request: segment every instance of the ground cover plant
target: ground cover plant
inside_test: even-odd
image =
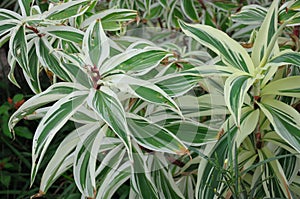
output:
[[[300,5],[298,1],[262,1],[248,2],[232,1],[220,2],[173,0],[104,1],[88,0],[61,1],[57,0],[47,1],[20,0],[14,10],[0,9],[0,43],[9,45],[8,62],[11,68],[8,76],[11,82],[22,88],[24,83],[19,81],[14,71],[20,68],[28,86],[34,94],[19,107],[8,120],[8,128],[15,137],[23,132],[15,133],[21,120],[38,123],[32,138],[31,184],[40,183],[39,191],[31,197],[46,197],[61,175],[74,181],[68,185],[72,191],[75,186],[79,193],[72,197],[93,198],[295,198],[300,197],[299,154],[300,150],[299,79],[300,56],[299,49],[299,39]]]

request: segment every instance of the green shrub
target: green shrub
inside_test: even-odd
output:
[[[21,119],[41,119],[33,137],[31,183],[33,183],[42,163],[46,164],[40,184],[40,191],[34,197],[43,196],[60,176],[71,168],[76,185],[84,198],[110,198],[124,189],[122,197],[141,198],[299,198],[298,153],[300,149],[300,114],[295,108],[299,102],[299,73],[300,53],[286,48],[297,47],[300,35],[294,34],[294,40],[287,42],[290,29],[299,22],[299,2],[290,1],[279,8],[279,0],[273,1],[268,9],[254,9],[250,6],[244,8],[233,17],[240,35],[234,38],[248,38],[249,42],[243,46],[223,32],[211,26],[213,21],[215,27],[234,32],[230,25],[230,18],[216,24],[217,20],[230,14],[226,9],[234,9],[241,5],[234,2],[221,9],[219,3],[207,5],[190,1],[143,1],[146,6],[142,6],[141,1],[112,1],[105,10],[93,0],[53,1],[46,11],[26,0],[20,2],[21,15],[5,9],[0,10],[1,43],[9,42],[10,49],[8,58],[11,66],[10,80],[18,85],[13,72],[15,67],[21,67],[26,80],[35,95],[24,103],[11,117],[8,124],[11,131]],[[74,122],[75,127],[60,143],[51,159],[47,160],[49,148],[68,121]],[[159,30],[154,33],[154,37],[147,39],[125,35],[129,32],[135,32],[140,22]],[[43,70],[48,76],[52,86],[42,90],[40,74]],[[207,15],[198,16],[200,8],[204,13],[214,13],[215,9],[223,10],[220,15],[209,21]],[[186,36],[178,33],[172,40],[172,32],[164,33],[163,27],[181,29]],[[249,18],[255,20],[252,24],[245,23]],[[209,25],[192,24],[201,21]],[[158,14],[151,16],[151,11]],[[252,30],[260,25],[258,30]]]

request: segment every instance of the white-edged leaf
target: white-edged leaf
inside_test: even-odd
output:
[[[131,179],[131,187],[139,197],[139,198],[148,199],[159,199],[158,192],[156,187],[151,176],[150,175],[150,171],[146,163],[145,157],[139,147],[135,144],[134,143],[132,150],[133,148],[133,160],[132,169],[131,174],[132,172]]]
[[[268,95],[275,95],[288,96],[293,97],[300,98],[300,85],[296,83],[299,82],[300,82],[300,76],[291,76],[284,78],[273,81],[269,83],[263,88],[261,92],[261,96]]]
[[[65,124],[76,111],[86,100],[88,96],[88,91],[76,91],[57,101],[49,110],[40,122],[38,126],[34,135],[32,149],[32,162],[31,183],[33,183],[38,170],[40,164],[49,145],[51,141],[55,135]]]
[[[48,89],[34,96],[25,102],[14,114],[10,117],[9,124],[10,131],[13,131],[14,126],[22,119],[27,116],[25,115],[31,114],[37,109],[48,103],[59,100],[60,99],[66,96],[74,91],[81,90],[83,90],[82,86],[78,84],[70,83],[56,83],[48,88]]]
[[[181,1],[181,6],[182,10],[184,13],[189,19],[197,22],[199,19],[197,11],[193,1],[189,0],[181,0],[180,3]]]
[[[35,0],[18,0],[18,1],[21,11],[23,17],[29,16],[30,14],[31,7],[34,1]]]
[[[246,50],[238,43],[232,39],[225,33],[221,31],[206,25],[198,25],[188,24],[180,20],[179,21],[180,27],[186,35],[191,37],[205,46],[209,48],[221,57],[224,62],[228,65],[236,68],[247,73],[252,74],[254,73],[254,66],[252,61]]]
[[[23,25],[19,26],[21,27],[16,28],[12,34],[9,45],[11,51],[10,51],[24,72],[31,78],[29,65],[28,54],[28,44],[25,35],[25,29]]]
[[[56,75],[62,79],[66,81],[72,81],[72,80],[69,73],[66,70],[60,62],[59,58],[50,44],[47,40],[47,39],[43,37],[35,41],[36,47],[36,53],[38,57],[40,62],[43,66],[47,68],[51,71]]]
[[[273,57],[272,58],[268,63],[271,67],[278,66],[280,66],[290,64],[295,65],[299,67],[300,65],[300,54],[299,52],[295,52],[291,50],[286,50],[279,53],[279,54]]]
[[[38,30],[42,33],[45,33],[50,35],[56,38],[62,39],[63,40],[72,42],[81,44],[80,43],[82,42],[84,34],[84,32],[78,29],[74,28],[70,26],[48,26],[45,28],[41,28]]]
[[[100,74],[103,74],[108,73],[115,70],[118,71],[122,71],[126,73],[133,74],[137,74],[141,75],[145,74],[151,70],[159,65],[161,61],[167,57],[172,56],[172,54],[162,49],[158,48],[151,47],[147,47],[144,49],[134,49],[128,50],[113,57],[103,64],[103,65],[100,69]]]
[[[49,161],[41,179],[40,190],[46,193],[49,188],[62,173],[58,171],[64,171],[71,167],[73,165],[74,153],[72,153],[77,145],[81,140],[82,137],[88,132],[93,128],[91,127],[98,125],[97,123],[92,123],[94,124],[88,124],[77,128],[73,131],[67,136],[64,139],[60,144],[56,150],[50,161]],[[67,160],[70,154],[72,154],[72,160],[69,164],[65,164],[66,160]],[[65,165],[65,167],[62,166]]]
[[[266,98],[262,98],[262,99],[261,103],[257,103],[263,112],[269,120],[274,128],[277,134],[288,143],[296,150],[300,153],[300,114],[292,107],[280,101],[274,99]]]
[[[110,76],[108,79],[113,83],[115,87],[120,89],[124,92],[128,92],[148,102],[161,105],[165,105],[175,109],[180,112],[180,110],[177,105],[171,97],[160,88],[151,82],[139,79],[125,75],[113,75],[115,76]]]
[[[107,129],[107,125],[104,125],[100,130],[100,124],[94,123],[89,130],[88,128],[85,133],[78,144],[77,144],[74,156],[74,161],[73,170],[75,182],[78,188],[82,194],[86,197],[95,197],[96,191],[96,177],[95,173],[96,169],[96,163],[98,156],[98,152],[103,139],[105,133]]]
[[[125,9],[109,9],[93,15],[89,18],[84,21],[81,25],[81,28],[87,27],[88,26],[94,21],[98,19],[101,19],[102,25],[104,30],[112,31],[116,31],[120,29],[122,26],[120,23],[127,21],[130,21],[136,19],[137,15],[137,11],[133,10]]]
[[[109,57],[110,53],[110,47],[108,39],[102,27],[101,21],[99,20],[95,20],[95,21],[91,23],[84,35],[83,42],[83,50],[88,57],[91,66],[99,68],[101,67],[104,60]]]
[[[151,175],[156,186],[158,191],[159,197],[160,198],[165,198],[180,199],[184,199],[183,195],[180,191],[178,187],[175,183],[174,179],[170,171],[170,170],[165,169],[168,168],[166,164],[163,164],[161,159],[163,159],[163,157],[159,157],[153,156],[153,160],[151,169],[152,169]]]
[[[249,76],[242,73],[235,73],[227,79],[225,83],[224,94],[225,101],[229,111],[233,115],[235,122],[237,126],[240,126],[241,116],[241,109],[243,105],[245,98],[245,96],[247,92],[252,85],[254,81],[254,79]]]
[[[164,126],[164,127],[177,137],[180,140],[190,146],[199,146],[216,141],[218,132],[218,130],[209,127],[200,123],[186,120],[187,121],[175,121],[168,124]]]
[[[260,63],[267,52],[267,49],[270,43],[273,36],[277,30],[278,12],[278,6],[279,0],[274,0],[272,4],[270,8],[269,8],[266,16],[257,34],[253,48],[251,56],[253,62],[256,67],[260,65]]]
[[[75,1],[70,1],[53,7],[48,11],[44,13],[46,19],[55,20],[61,20],[66,19],[72,17],[76,17],[81,15],[88,9],[90,4],[90,0],[73,0]]]
[[[130,158],[132,158],[131,153],[131,145],[129,133],[126,120],[124,108],[123,107],[115,93],[105,86],[101,86],[100,90],[91,89],[90,92],[88,99],[88,105],[101,117],[118,136],[124,143],[127,149]]]
[[[127,114],[127,119],[128,127],[131,133],[133,138],[142,146],[148,149],[156,151],[169,153],[183,155],[189,153],[187,147],[183,144],[181,140],[176,137],[176,133],[172,133],[168,130],[159,125],[155,124],[143,117],[131,114]]]

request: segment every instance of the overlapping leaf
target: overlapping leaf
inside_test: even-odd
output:
[[[142,146],[151,150],[170,153],[183,155],[188,153],[188,150],[186,146],[176,137],[176,133],[172,133],[166,129],[145,119],[145,118],[137,116],[138,115],[129,114],[131,115],[127,115],[127,120],[129,129],[134,139]]]
[[[100,90],[91,89],[88,99],[88,105],[106,122],[109,126],[119,137],[124,143],[126,147],[129,154],[130,159],[131,157],[131,146],[129,134],[126,120],[125,116],[125,112],[122,105],[118,99],[118,98],[115,93],[108,88],[109,87],[102,86]]]
[[[248,73],[253,75],[254,70],[254,66],[250,57],[247,52],[242,46],[232,39],[226,34],[209,26],[205,25],[195,25],[189,24],[179,21],[180,26],[185,34],[193,38],[205,46],[209,48],[219,55],[225,63],[229,66],[231,66]]]
[[[266,116],[269,120],[274,128],[277,134],[278,134],[288,143],[295,149],[299,152],[300,152],[300,116],[298,112],[292,107],[280,101],[268,98],[263,98],[262,102],[258,104],[261,109]]]
[[[88,56],[89,61],[91,66],[95,66],[98,68],[100,68],[104,60],[109,57],[110,53],[110,47],[107,36],[106,35],[102,27],[101,21],[99,20],[95,20],[97,21],[92,22],[90,26],[88,28],[84,36],[83,41],[83,50]]]
[[[269,9],[267,14],[260,28],[254,43],[253,49],[251,57],[253,62],[256,67],[259,66],[264,56],[268,56],[270,55],[266,55],[267,51],[268,46],[269,47],[271,40],[273,36],[277,30],[277,23],[278,9],[278,5],[279,1],[277,0],[275,1],[274,1]]]
[[[278,95],[294,97],[300,98],[300,85],[295,82],[300,82],[300,77],[298,76],[291,76],[289,77],[288,77],[274,81],[271,82],[264,87],[261,92],[261,96],[268,95]]]
[[[32,152],[32,161],[33,167],[32,165],[31,182],[33,183],[35,177],[40,164],[47,149],[51,141],[55,135],[60,129],[69,119],[76,111],[86,100],[88,95],[88,91],[76,91],[72,93],[61,99],[54,104],[40,122],[36,130],[33,141]]]

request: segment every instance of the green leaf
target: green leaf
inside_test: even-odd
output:
[[[40,67],[40,65],[37,54],[36,53],[36,48],[33,44],[29,51],[28,57],[31,68],[30,66],[30,71],[31,79],[25,72],[24,75],[31,89],[34,93],[39,93],[42,91],[41,89],[39,77]]]
[[[90,26],[88,28],[84,36],[83,41],[83,50],[88,57],[91,66],[99,68],[102,66],[103,61],[109,57],[110,53],[110,46],[108,40],[108,38],[105,33],[102,27],[101,21],[99,20],[95,20],[97,21],[92,22]]]
[[[40,28],[39,31],[42,32],[46,33],[52,36],[63,40],[72,42],[80,44],[82,42],[84,33],[80,30],[69,26],[48,26],[45,28]]]
[[[1,8],[0,9],[0,19],[1,21],[7,19],[14,19],[18,20],[18,21],[22,19],[22,16],[21,16],[17,13],[10,10],[5,9]]]
[[[74,91],[81,90],[85,89],[81,86],[82,85],[71,83],[58,83],[51,86],[46,90],[41,93],[34,96],[25,102],[11,117],[9,121],[9,125],[10,131],[13,131],[14,126],[22,119],[28,115],[33,113],[34,111],[42,106],[51,102],[56,101],[66,96]]]
[[[13,19],[6,19],[8,20],[4,20],[0,21],[0,35],[1,37],[6,34],[9,35],[10,35],[12,34],[7,32],[12,32],[13,35],[14,31],[12,31],[13,28],[17,26],[18,23],[19,22]]]
[[[181,6],[182,10],[187,17],[191,20],[195,21],[195,22],[199,21],[198,16],[198,14],[193,1],[189,0],[181,0]]]
[[[138,194],[139,198],[148,199],[157,199],[159,198],[156,186],[155,185],[152,178],[151,178],[149,169],[147,166],[144,156],[138,147],[139,146],[134,146],[133,149],[133,162],[132,167],[131,186],[135,192],[137,194]]]
[[[254,79],[247,75],[240,73],[235,73],[227,79],[225,83],[224,94],[225,101],[229,111],[233,115],[234,119],[235,122],[237,126],[240,126],[241,116],[241,109],[243,105],[246,93],[252,85],[254,81]]]
[[[126,73],[133,74],[138,74],[140,75],[145,74],[151,70],[159,65],[161,61],[167,57],[173,55],[168,52],[162,49],[147,47],[149,48],[141,49],[134,49],[128,50],[113,57],[106,62],[104,64],[100,69],[100,73],[103,74],[108,73],[114,71],[122,71]]]
[[[174,180],[173,176],[171,174],[170,170],[165,169],[168,168],[167,165],[162,163],[159,159],[163,159],[163,157],[157,156],[159,157],[153,156],[153,160],[151,170],[152,168],[151,176],[152,174],[153,180],[158,190],[159,198],[166,198],[179,199],[183,199],[184,197],[180,191],[177,185]]]
[[[74,153],[72,153],[77,145],[81,140],[82,137],[87,133],[93,129],[93,127],[97,126],[99,124],[93,123],[92,124],[88,124],[80,127],[71,132],[70,134],[65,137],[56,150],[50,161],[48,162],[47,166],[44,171],[41,181],[40,186],[40,190],[45,193],[47,192],[47,191],[50,187],[61,174],[73,165],[74,155]],[[70,158],[70,156],[72,161],[66,161]]]
[[[52,7],[49,11],[45,13],[46,15],[46,19],[55,20],[61,20],[69,18],[73,18],[81,15],[89,8],[90,4],[90,0],[81,0],[77,1],[72,1],[65,3]]]
[[[199,146],[204,145],[208,143],[216,141],[218,131],[215,129],[209,128],[209,127],[197,122],[189,121],[175,121],[168,124],[164,126],[164,127],[177,137],[178,139],[187,144],[190,146]]]
[[[90,129],[86,131],[80,142],[77,144],[74,156],[74,160],[73,171],[76,185],[82,194],[86,197],[94,197],[96,190],[96,177],[95,173],[96,169],[96,163],[100,146],[102,142],[105,133],[107,129],[106,125],[102,127],[99,132],[100,126],[96,122]]]
[[[148,102],[161,105],[165,105],[175,109],[178,111],[180,111],[177,105],[171,97],[167,95],[164,91],[154,84],[148,81],[146,81],[132,77],[125,75],[116,75],[112,76],[109,76],[108,79],[112,82],[114,86],[124,92],[128,92]]]
[[[167,75],[157,78],[154,80],[155,84],[165,92],[171,97],[176,97],[184,95],[186,93],[196,86],[199,81],[200,77],[196,75],[189,73],[176,73],[178,74],[173,74]]]
[[[256,67],[260,65],[260,63],[267,52],[267,48],[269,47],[271,40],[274,34],[276,33],[277,29],[278,6],[279,0],[274,0],[272,4],[268,11],[266,16],[257,34],[253,48],[251,56],[253,62]]]
[[[265,7],[258,5],[252,4],[254,5],[249,5],[243,6],[240,12],[231,16],[233,21],[236,22],[243,24],[250,25],[254,24],[255,25],[258,23],[262,23],[268,11]]]
[[[300,54],[299,52],[295,52],[290,50],[286,50],[279,53],[279,54],[273,57],[272,58],[268,63],[271,67],[278,66],[280,66],[290,64],[295,65],[299,67],[300,65]]]
[[[38,126],[34,135],[32,150],[32,162],[31,183],[33,183],[38,170],[40,164],[51,141],[55,135],[65,124],[76,111],[86,100],[88,95],[88,91],[76,91],[63,98],[56,102],[49,110],[40,122]]]
[[[246,72],[250,74],[254,74],[254,66],[250,57],[245,49],[238,43],[229,37],[228,35],[221,31],[206,25],[198,25],[188,24],[180,20],[179,21],[180,27],[186,35],[191,37],[205,46],[209,48],[213,51],[220,56],[226,65],[234,67],[242,71]]]
[[[189,153],[186,147],[175,135],[166,129],[158,125],[153,123],[142,117],[136,116],[138,115],[128,114],[127,117],[128,127],[134,139],[142,146],[148,149],[156,151],[169,153],[183,155]]]
[[[300,82],[300,76],[290,76],[285,78],[284,78],[273,81],[269,83],[263,88],[261,92],[261,96],[268,95],[275,95],[288,96],[293,97],[300,98],[300,85],[295,82]]]
[[[280,101],[268,98],[262,98],[262,102],[258,104],[261,109],[269,120],[273,126],[277,134],[288,143],[296,150],[300,153],[300,114],[292,107]]]
[[[18,0],[18,1],[22,14],[23,17],[30,16],[30,12],[31,8],[33,5],[33,0]]]
[[[35,43],[36,45],[36,53],[39,59],[39,60],[44,67],[46,67],[56,75],[62,79],[66,81],[70,81],[71,82],[72,80],[70,76],[66,70],[60,62],[59,58],[50,44],[46,39],[47,38],[42,37],[42,38],[37,39]]]
[[[25,35],[25,30],[24,26],[20,26],[19,28],[15,29],[15,30],[12,34],[9,45],[11,50],[12,55],[16,60],[24,72],[31,78],[29,65],[28,54],[28,44]]]
[[[101,86],[100,90],[91,89],[90,92],[88,99],[88,105],[101,117],[118,136],[124,143],[127,149],[130,158],[132,158],[131,153],[131,146],[129,133],[125,116],[125,112],[123,107],[115,93],[108,88],[109,87]]]
[[[237,128],[235,127],[221,137],[221,138],[213,147],[209,154],[207,159],[205,158],[201,159],[201,163],[199,164],[197,180],[196,191],[196,198],[200,199],[209,198],[213,198],[217,196],[216,192],[222,185],[223,178],[222,171],[224,164],[226,158],[227,160],[228,154],[232,152],[229,149],[229,145],[234,143],[228,143],[228,136],[232,137],[237,132]]]
[[[137,17],[137,11],[133,10],[125,9],[109,9],[93,15],[89,18],[84,21],[81,25],[81,28],[87,27],[88,26],[94,21],[98,19],[101,20],[102,25],[104,30],[111,31],[117,31],[121,29],[122,28],[122,24],[123,22],[135,20]]]
[[[117,190],[123,183],[128,180],[131,174],[131,170],[130,167],[131,165],[129,161],[124,161],[125,152],[126,152],[124,149],[123,144],[119,144],[107,153],[101,163],[96,172],[97,176],[101,177],[100,183],[98,180],[99,185],[100,185],[98,190],[97,193],[97,197],[95,198],[112,198],[113,195]]]

